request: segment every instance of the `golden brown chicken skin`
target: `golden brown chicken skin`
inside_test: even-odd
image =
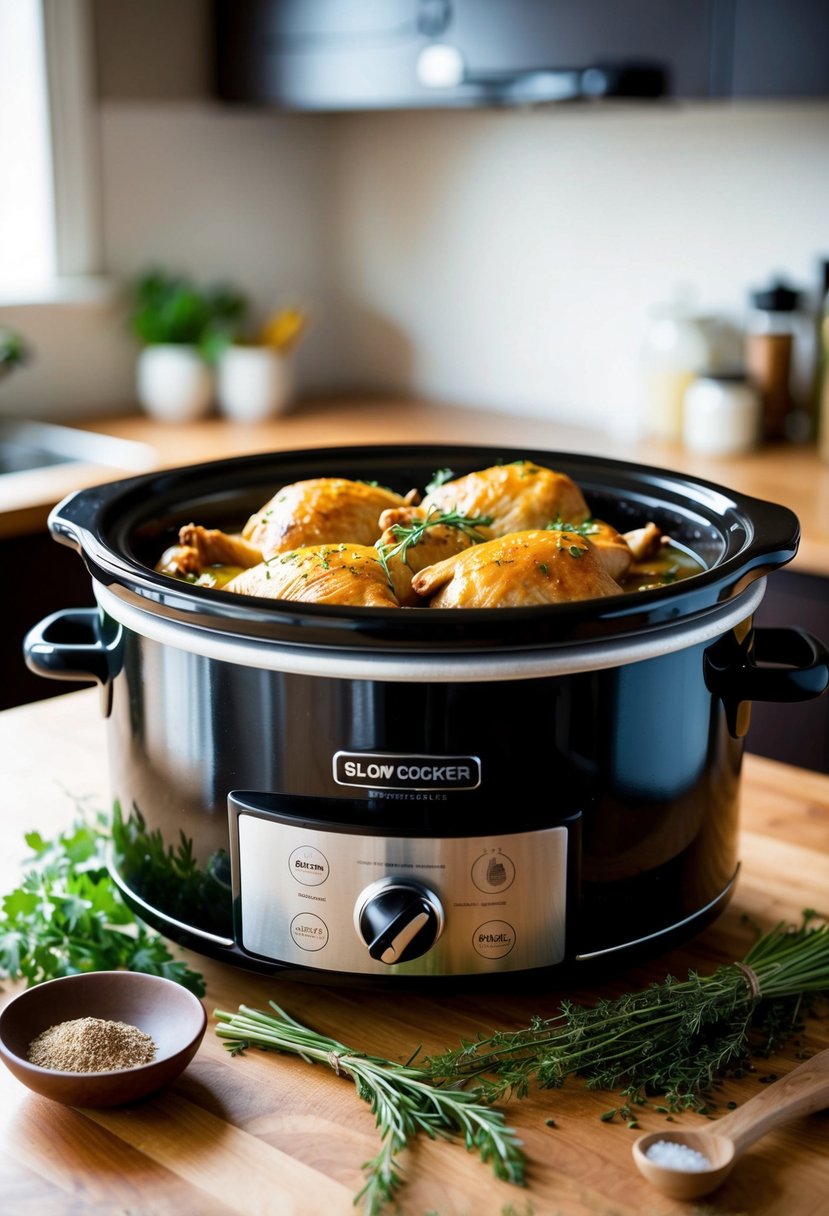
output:
[[[545,530],[516,532],[476,546],[421,571],[413,580],[414,590],[436,608],[518,607],[575,601],[620,594],[622,589],[608,573],[590,540],[576,532]]]
[[[494,466],[445,483],[428,493],[421,504],[426,509],[434,505],[445,511],[456,510],[464,516],[484,515],[492,518],[491,528],[494,535],[501,536],[511,532],[545,527],[556,519],[575,524],[583,522],[590,514],[587,504],[579,488],[568,475],[545,468],[527,459]]]
[[[237,535],[191,523],[180,528],[178,544],[166,550],[156,568],[160,572],[182,575],[202,572],[206,567],[214,565],[236,566],[243,569],[254,566],[263,560],[263,553]]]
[[[482,541],[492,538],[492,531],[484,525],[470,524],[466,529],[441,523],[444,514],[434,507],[428,512],[419,507],[395,508],[382,513],[380,520],[383,530],[376,547],[386,555],[386,564],[395,594],[401,606],[422,606],[423,601],[412,588],[412,579],[419,571]],[[407,536],[411,543],[406,543]]]
[[[384,487],[340,478],[317,478],[288,485],[279,490],[264,507],[248,520],[242,532],[244,539],[262,551],[265,558],[302,547],[344,542],[371,546],[380,534],[379,517],[385,509],[406,505],[406,498]]]
[[[606,571],[614,580],[620,581],[625,577],[633,562],[633,555],[625,536],[617,531],[612,525],[599,520],[592,519],[576,530],[589,540]]]
[[[342,544],[305,547],[277,555],[242,573],[226,584],[224,589],[232,593],[311,603],[365,607],[395,608],[400,607],[374,547],[354,544]]]

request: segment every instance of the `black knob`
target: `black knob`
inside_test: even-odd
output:
[[[390,965],[422,956],[434,945],[443,927],[442,909],[436,896],[415,884],[390,882],[385,880],[364,892],[358,907],[356,921],[358,929],[366,943],[371,957]]]

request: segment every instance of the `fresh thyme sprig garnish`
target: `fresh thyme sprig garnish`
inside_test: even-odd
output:
[[[297,1055],[308,1062],[324,1064],[353,1081],[360,1097],[370,1105],[382,1137],[381,1151],[364,1165],[367,1181],[354,1200],[362,1203],[366,1216],[377,1216],[392,1202],[403,1180],[396,1156],[422,1131],[432,1139],[463,1137],[468,1150],[477,1152],[483,1161],[491,1163],[496,1176],[522,1186],[524,1158],[517,1135],[504,1121],[502,1113],[481,1100],[476,1089],[453,1089],[435,1086],[426,1071],[410,1063],[401,1064],[357,1051],[298,1022],[276,1004],[269,1001],[273,1014],[241,1006],[236,1014],[216,1010],[215,1017],[221,1020],[215,1029],[233,1056],[251,1047]]]
[[[380,562],[390,583],[389,560],[398,555],[404,564],[408,564],[407,557],[409,549],[421,542],[429,529],[436,526],[444,526],[456,528],[475,543],[483,543],[487,538],[478,529],[492,524],[492,517],[483,515],[469,516],[464,515],[455,508],[446,512],[432,504],[423,517],[414,519],[408,525],[392,524],[391,531],[396,543],[377,544],[376,548]]]
[[[683,982],[670,977],[645,989],[585,1008],[564,1000],[555,1018],[534,1018],[528,1027],[515,1032],[498,1032],[461,1045],[425,1061],[434,1083],[455,1084],[472,1078],[492,1102],[508,1096],[525,1097],[533,1083],[540,1088],[560,1087],[568,1076],[580,1074],[591,1088],[617,1089],[637,1104],[648,1094],[665,1094],[669,1109],[704,1109],[713,1081],[746,1059],[758,1031],[764,1040],[760,1050],[771,1051],[794,1027],[804,1001],[812,994],[829,992],[829,924],[815,913],[807,910],[799,927],[778,926],[759,938],[740,963],[720,966],[707,978],[691,972]]]

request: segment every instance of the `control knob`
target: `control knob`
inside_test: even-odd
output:
[[[439,938],[444,926],[443,909],[437,896],[427,888],[407,879],[386,878],[374,883],[363,891],[355,908],[355,927],[368,947],[369,954],[373,959],[391,965],[417,958],[428,952]]]

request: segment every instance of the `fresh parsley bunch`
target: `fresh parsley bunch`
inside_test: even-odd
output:
[[[30,987],[45,980],[86,972],[123,969],[162,976],[178,982],[200,997],[205,990],[203,977],[172,956],[163,939],[138,920],[124,902],[106,867],[105,851],[109,837],[104,814],[82,814],[69,830],[48,841],[37,832],[26,833],[25,840],[32,851],[21,884],[0,901],[0,977],[14,979],[25,978]]]

